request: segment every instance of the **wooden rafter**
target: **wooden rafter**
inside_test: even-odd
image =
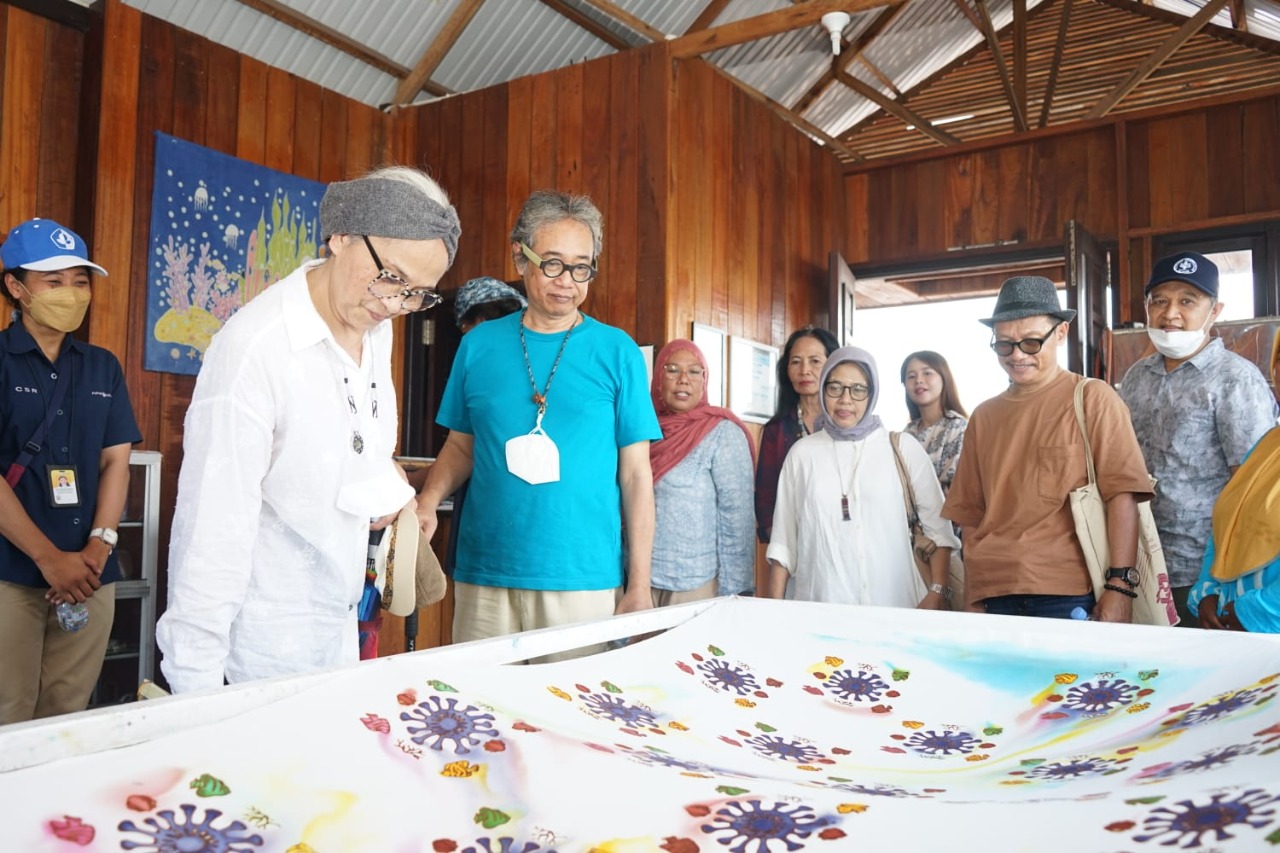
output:
[[[869,60],[864,54],[860,54],[857,58],[860,63],[890,92],[890,96],[896,100],[902,97],[902,93],[897,87],[893,80]]]
[[[900,0],[893,5],[882,9],[870,26],[860,33],[856,41],[842,47],[839,66],[847,70],[853,62],[859,59],[871,44],[906,8],[906,0]],[[795,103],[791,109],[800,115],[836,80],[832,69],[828,68],[824,73]]]
[[[999,42],[999,37],[994,28],[985,0],[974,0],[977,13],[981,22],[982,30],[992,54],[1001,83],[1010,106],[1015,128],[1019,132],[1025,132],[1028,128],[1022,105],[1017,99]]]
[[[404,105],[411,102],[423,88],[436,68],[455,43],[485,0],[461,0],[456,8],[435,39],[426,49],[413,69],[400,81],[392,101],[392,106]]]
[[[685,34],[702,31],[711,26],[715,20],[728,5],[731,0],[711,0],[705,8],[691,24]]]
[[[1245,0],[1231,0],[1230,5],[1230,11],[1232,26],[1236,31],[1248,33],[1246,5],[1245,7]]]
[[[1132,73],[1101,100],[1085,115],[1086,120],[1102,118],[1157,69],[1176,51],[1201,29],[1229,0],[1208,0],[1205,6],[1194,16],[1189,19],[1173,34],[1168,38],[1148,57],[1134,69]]]
[[[757,90],[745,84],[732,75],[725,72],[714,65],[709,64],[714,70],[737,87],[753,100],[763,105],[780,118],[789,123],[803,132],[823,141],[827,146],[840,153],[853,162],[861,162],[866,158],[844,143],[831,136],[824,131]]]
[[[968,4],[965,0],[951,0],[954,4],[965,16],[979,32],[983,32],[983,26],[981,21],[974,10]]]
[[[569,5],[562,0],[539,0],[545,5],[602,41],[619,51],[627,50],[633,46],[608,29]]]
[[[1052,61],[1041,108],[1039,127],[1043,128],[1047,126],[1053,100],[1060,71],[1068,33],[1070,14],[1073,0],[1062,0],[1062,5]]]
[[[348,36],[294,10],[278,0],[237,0],[243,5],[342,51],[351,56],[398,79],[402,79],[410,73],[410,69],[352,39]],[[438,96],[450,94],[449,90],[428,82],[424,87],[430,94]]]
[[[584,1],[609,17],[621,22],[629,28],[642,35],[651,41],[662,41],[666,39],[666,34],[655,28],[642,19],[628,12],[609,0],[584,0]]]
[[[1208,23],[1202,28],[1202,32],[1206,35],[1274,55],[1280,55],[1280,42],[1256,34]],[[1132,0],[1096,0],[1096,2],[1159,22],[1179,26],[1187,20],[1186,16],[1157,7],[1136,3]]]
[[[945,145],[955,144],[959,142],[957,138],[934,126],[927,120],[906,106],[885,95],[880,91],[843,71],[836,69],[835,76],[838,81],[866,99],[871,100],[885,110],[922,133]]]
[[[1028,115],[1028,79],[1027,10],[1027,0],[1013,0],[1012,41],[1013,85],[1014,96],[1019,106],[1019,110],[1024,116]]]
[[[792,5],[770,12],[678,37],[670,42],[670,55],[676,59],[687,59],[717,50],[791,31],[804,26],[817,25],[822,15],[832,11],[845,11],[851,14],[892,4],[894,0],[809,0],[798,5]]]

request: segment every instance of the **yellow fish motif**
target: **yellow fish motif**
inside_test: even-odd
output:
[[[472,764],[466,760],[459,760],[445,765],[441,772],[441,776],[452,778],[468,778],[478,773],[481,769],[481,765]]]
[[[865,812],[869,807],[868,805],[855,803],[842,803],[837,805],[837,811],[841,814],[860,814]]]
[[[735,700],[735,704],[741,707],[748,708],[752,708],[756,707],[756,703],[753,702],[744,698],[739,698]]]
[[[688,727],[676,721],[672,721],[668,723],[668,727],[675,730],[680,731],[689,731]]]
[[[988,754],[976,754],[967,756],[965,760],[969,762],[978,762],[986,760],[990,757]]]
[[[830,667],[839,667],[844,663],[844,659],[833,656],[828,656],[824,658],[825,664]]]
[[[798,765],[796,769],[805,771],[816,772],[821,772],[822,768],[816,766],[810,765]]]
[[[1055,676],[1055,682],[1062,685],[1066,685],[1071,684],[1077,681],[1079,675],[1072,673],[1062,673]]]
[[[1150,703],[1138,703],[1127,708],[1125,712],[1132,714],[1144,711],[1150,708]]]
[[[907,721],[903,721],[902,725],[907,728],[915,730],[921,729],[923,727],[924,723],[920,721],[909,720]]]
[[[572,697],[567,693],[560,689],[554,686],[549,686],[548,689],[552,694],[566,701],[571,701]]]

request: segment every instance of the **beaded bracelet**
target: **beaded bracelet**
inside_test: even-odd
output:
[[[1133,599],[1137,599],[1137,593],[1132,590],[1123,588],[1113,584],[1107,583],[1102,587],[1106,590],[1118,592]]]

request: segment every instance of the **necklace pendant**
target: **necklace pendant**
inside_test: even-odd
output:
[[[540,393],[534,393],[532,396],[532,400],[536,405],[540,407],[544,405],[546,400],[545,396]]]
[[[850,521],[851,519],[848,496],[842,496],[841,499],[842,516],[844,521]]]
[[[358,430],[353,430],[352,435],[351,446],[355,453],[362,454],[365,445],[362,437]]]

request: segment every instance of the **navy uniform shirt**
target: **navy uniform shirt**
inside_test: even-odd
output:
[[[141,441],[119,361],[110,352],[67,336],[56,362],[51,364],[20,321],[0,333],[0,477],[5,473],[44,420],[58,374],[66,373],[70,383],[40,451],[32,459],[14,491],[34,523],[60,549],[71,552],[83,550],[92,528],[98,495],[102,449]],[[48,587],[34,562],[5,538],[0,537],[0,580],[32,587]],[[47,465],[76,465],[79,506],[54,508],[51,501]],[[118,580],[121,575],[113,552],[102,575],[103,583]]]

